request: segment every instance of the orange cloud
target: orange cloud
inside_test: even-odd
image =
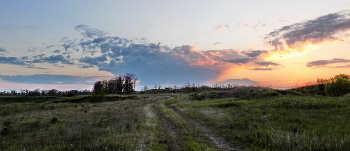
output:
[[[252,25],[246,24],[242,25],[245,27],[250,27]]]
[[[217,30],[225,27],[225,28],[230,29],[231,25],[225,24],[227,25],[219,25],[214,28],[215,29]]]
[[[215,29],[220,29],[224,26],[218,25],[220,26],[215,27]]]

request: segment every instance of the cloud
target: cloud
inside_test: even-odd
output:
[[[22,65],[26,65],[25,62],[21,61],[19,58],[15,57],[4,57],[0,56],[0,63],[7,64]]]
[[[239,58],[241,59],[236,59],[224,60],[224,61],[236,64],[246,64],[256,59],[248,58]]]
[[[65,83],[59,84],[37,84],[19,83],[11,82],[3,80],[2,81],[0,77],[0,91],[5,90],[14,90],[23,89],[34,90],[38,88],[43,89],[51,89],[66,90],[70,90],[74,89],[79,90],[86,90],[84,89],[91,90],[92,88],[92,84],[63,84]]]
[[[217,42],[213,43],[213,45],[216,45],[222,43],[220,42]]]
[[[46,46],[45,49],[54,48],[50,53],[42,54],[38,54],[38,52],[26,52],[33,55],[24,54],[24,56],[18,58],[14,57],[8,57],[0,58],[0,63],[15,64],[21,65],[27,67],[41,69],[48,64],[52,66],[59,67],[63,64],[67,67],[84,69],[89,68],[98,68],[99,71],[107,72],[115,75],[128,73],[132,73],[137,75],[141,81],[140,85],[152,85],[155,83],[163,83],[184,84],[187,80],[188,82],[201,84],[213,81],[217,81],[217,78],[224,74],[231,74],[232,69],[238,67],[244,69],[246,65],[251,68],[263,66],[267,64],[272,65],[277,65],[273,63],[263,63],[262,55],[268,52],[264,50],[252,50],[240,51],[231,49],[223,50],[212,50],[204,51],[196,50],[196,46],[184,45],[171,48],[171,47],[157,43],[151,43],[144,40],[141,42],[118,37],[107,36],[104,32],[89,27],[85,25],[80,25],[75,27],[76,30],[81,32],[88,39],[75,39],[71,40],[66,37],[62,39],[57,44]],[[61,79],[47,80],[53,83],[58,81],[64,83],[68,82]],[[35,77],[20,77],[25,80],[29,80]],[[24,82],[17,79],[12,81]],[[5,77],[7,80],[11,81],[11,78]],[[224,25],[225,28],[229,28],[229,25]],[[32,81],[37,81],[38,78]]]
[[[79,25],[74,28],[74,29],[78,31],[82,31],[81,32],[85,37],[90,38],[98,37],[102,37],[107,33],[103,31],[102,31],[92,28],[88,27],[90,26],[84,25]]]
[[[0,52],[6,52],[6,49],[5,48],[1,48],[0,46]]]
[[[261,54],[268,53],[268,51],[264,50],[252,50],[250,51],[244,51],[240,52],[250,57],[257,57],[261,55]]]
[[[214,28],[214,29],[218,30],[219,29],[225,28],[230,29],[231,25],[225,24],[227,25],[219,25]]]
[[[73,64],[75,63],[71,62],[62,55],[54,55],[47,57],[39,56],[39,59],[35,59],[31,62],[34,63],[42,63],[46,62],[48,63],[55,64],[60,62],[64,64]]]
[[[221,25],[217,25],[219,26],[215,27],[215,29],[220,29],[224,27]]]
[[[245,24],[242,26],[247,27],[251,27],[251,25],[249,24]]]
[[[350,68],[350,64],[342,66],[337,66],[334,68]]]
[[[262,66],[268,66],[273,65],[277,66],[280,65],[280,64],[272,62],[256,62],[254,63]]]
[[[107,55],[102,55],[104,56],[94,57],[92,58],[88,57],[82,58],[78,61],[92,65],[98,65],[98,66],[102,64],[106,61],[108,60],[107,57]]]
[[[64,84],[93,84],[93,82],[85,82],[88,81],[94,80],[98,77],[81,77],[77,76],[61,75],[54,75],[40,74],[38,75],[18,75],[12,76],[4,75],[0,75],[0,79],[11,82],[17,83],[36,84],[58,84],[57,81],[58,81]]]
[[[334,58],[330,60],[322,60],[312,61],[307,63],[307,67],[317,67],[321,66],[321,67],[325,66],[329,64],[340,63],[346,63],[350,62],[350,60],[337,58]],[[338,67],[340,67],[339,65]]]
[[[217,84],[222,84],[226,85],[228,84],[243,85],[251,85],[258,84],[258,82],[251,80],[247,78],[242,78],[244,79],[230,79],[219,83]]]
[[[46,47],[48,49],[54,47],[54,45],[50,45]]]
[[[350,29],[350,11],[341,11],[343,12],[334,13],[322,16],[315,19],[302,22],[286,26],[269,33],[264,38],[267,43],[275,47],[275,50],[298,49],[299,51],[303,51],[305,45],[312,44],[317,44],[328,41],[344,41],[343,38],[347,36],[340,34]]]
[[[274,70],[271,68],[251,68],[253,69],[249,69],[252,70]]]

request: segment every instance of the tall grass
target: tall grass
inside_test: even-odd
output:
[[[272,98],[245,100],[235,99],[228,99],[199,101],[183,104],[176,105],[185,112],[202,122],[217,133],[234,143],[243,144],[255,150],[350,150],[350,116],[350,102],[349,98],[336,98],[317,96],[281,96]]]
[[[92,103],[13,103],[1,105],[0,124],[0,128],[1,132],[0,137],[0,150],[146,150],[151,146],[159,148],[158,142],[161,142],[163,132],[159,125],[154,117],[145,115],[152,114],[152,110],[145,110],[146,105],[154,101],[147,99],[141,100],[127,100],[114,102]]]

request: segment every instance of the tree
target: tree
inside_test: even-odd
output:
[[[335,96],[337,97],[342,96],[348,93],[350,93],[350,83],[349,79],[347,79],[342,76],[335,76],[335,77],[330,79],[330,82],[324,84],[325,88],[324,86],[325,91],[328,96]]]
[[[148,86],[144,86],[142,90],[143,91],[147,91],[148,90]]]
[[[115,87],[116,86],[115,90],[116,88],[116,93],[120,94],[120,93],[124,92],[123,91],[124,77],[120,75],[119,75],[115,77],[115,81],[116,82],[115,85],[116,83]]]
[[[134,89],[136,86],[138,79],[134,74],[126,73],[128,74],[126,74],[123,76],[124,80],[124,86],[123,84],[124,92],[128,94],[129,94],[135,91],[134,90]]]

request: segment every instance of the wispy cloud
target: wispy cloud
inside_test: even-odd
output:
[[[85,37],[89,38],[100,37],[105,35],[107,33],[103,31],[101,31],[97,29],[92,28],[86,25],[79,25],[75,27],[75,30],[80,31]]]
[[[264,50],[251,50],[249,51],[244,51],[240,52],[250,57],[257,57],[261,55],[261,54],[268,53],[268,51]]]
[[[258,84],[258,82],[251,80],[247,78],[242,78],[244,79],[232,79],[226,80],[222,82],[217,83],[220,84],[228,85],[227,84],[243,85],[251,85]]]
[[[254,63],[262,66],[269,66],[273,65],[276,66],[280,65],[280,64],[272,62],[256,62]]]
[[[214,28],[214,29],[218,30],[219,29],[225,28],[230,29],[231,25],[225,24],[227,25],[219,25]]]
[[[0,63],[4,64],[8,64],[21,65],[25,65],[27,64],[20,59],[21,58],[13,57],[6,57],[0,56]]]
[[[349,63],[350,61],[350,60],[337,58],[333,58],[335,59],[327,60],[320,60],[308,62],[306,66],[309,67],[324,67],[330,64],[341,63]],[[348,66],[337,66],[337,68],[342,68],[340,67],[344,68]]]
[[[18,75],[12,76],[4,75],[0,75],[0,79],[11,82],[21,83],[32,84],[93,84],[93,82],[84,82],[86,81],[90,81],[100,78],[98,77],[82,77],[78,76],[60,75],[52,75],[44,74],[40,74],[38,75]],[[61,82],[62,83],[57,83],[57,81]]]
[[[0,52],[6,52],[6,49],[5,48],[1,48],[0,46]]]
[[[341,33],[350,29],[350,11],[341,11],[341,12],[329,14],[324,16],[319,17],[313,20],[310,20],[286,26],[276,30],[266,35],[265,39],[267,43],[275,47],[275,50],[286,50],[286,47],[293,49],[297,49],[302,52],[304,46],[310,44],[317,44],[328,41],[344,41],[344,36],[347,36]]]
[[[342,66],[337,66],[333,68],[350,68],[350,64]]]
[[[33,60],[32,63],[46,63],[44,62],[54,64],[58,63],[69,64],[73,64],[75,63],[71,62],[62,55],[51,55],[53,56],[45,57],[41,56],[36,59]]]
[[[273,68],[253,68],[249,70],[259,70],[257,71],[261,70],[265,70],[263,71],[269,70],[273,70]]]
[[[241,59],[236,59],[224,60],[224,61],[236,64],[240,64],[238,65],[242,64],[246,64],[256,59],[254,58],[239,58]]]

